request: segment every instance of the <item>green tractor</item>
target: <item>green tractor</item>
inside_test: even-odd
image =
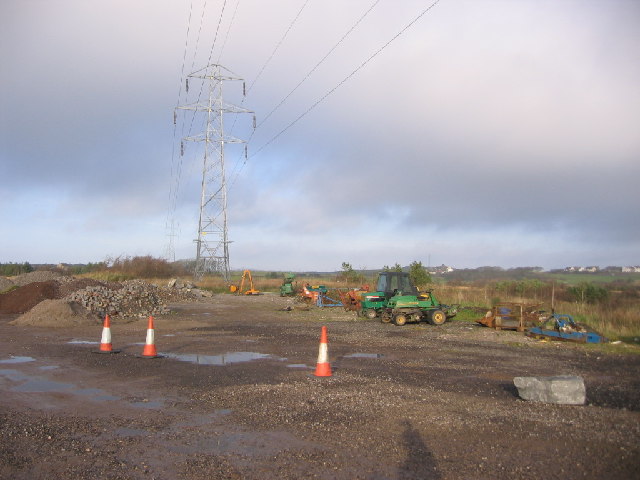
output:
[[[368,318],[380,318],[385,324],[393,321],[396,325],[400,326],[410,322],[419,322],[425,320],[434,325],[441,325],[448,319],[454,317],[457,313],[457,306],[440,304],[432,291],[420,292],[411,281],[408,273],[402,272],[380,272],[377,283],[376,291],[364,294],[362,302],[362,314]]]
[[[294,273],[288,273],[284,275],[283,283],[280,287],[280,296],[282,297],[290,295],[295,295],[295,289],[293,283],[296,277]]]

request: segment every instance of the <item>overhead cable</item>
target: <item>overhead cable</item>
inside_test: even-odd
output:
[[[296,22],[299,17],[306,6],[309,2],[309,0],[306,0],[292,21],[289,26],[269,57],[266,61],[257,75],[249,86],[247,91],[250,91],[260,77],[263,72],[272,59],[279,48]]]
[[[247,143],[251,141],[255,132],[255,130],[265,123],[268,118],[279,108],[283,105],[286,101],[316,70],[336,49],[356,28],[362,21],[373,9],[381,0],[375,0],[359,19],[354,23],[340,39],[325,55],[305,76],[265,117],[252,131]],[[239,168],[235,167],[231,174],[231,179],[230,186],[234,184],[237,177],[245,166],[248,157],[245,154],[245,159]]]
[[[223,43],[216,63],[220,64],[220,60],[228,39],[231,28],[234,22],[240,1],[241,0],[237,0],[235,8],[226,33],[225,38]]]
[[[258,80],[267,66],[273,58],[294,25],[309,2],[309,0],[306,0],[295,16],[282,36],[276,45],[272,53],[267,59],[256,76],[247,89],[246,85],[243,89],[243,96],[241,105],[243,105],[247,94]],[[245,160],[239,168],[236,165],[230,175],[232,179],[231,185],[235,180],[234,175],[237,176],[247,160],[247,156],[245,154]],[[232,133],[235,127],[237,118],[235,117],[230,130]],[[247,143],[250,142],[255,131],[255,127],[247,141]]]
[[[204,21],[205,14],[207,6],[207,0],[205,0],[203,5],[200,23],[196,40],[196,43],[193,54],[192,61],[191,71],[194,71],[196,59],[199,46],[200,38]],[[188,92],[188,86],[187,89]]]
[[[223,17],[226,4],[226,0],[224,0],[218,22],[216,30],[207,62],[207,66],[211,64],[211,60],[215,46],[219,31],[221,22]],[[188,132],[186,136],[189,136],[193,130],[193,125],[195,120],[196,114],[196,110],[192,111],[191,121],[189,127]],[[195,103],[197,104],[200,100],[202,96],[204,86],[204,82],[200,82],[200,89]],[[204,15],[204,8],[206,8],[206,0],[203,9],[203,17]],[[182,133],[184,138],[184,123],[183,125]]]
[[[208,59],[207,65],[211,64],[211,58],[212,58],[215,45],[222,20],[227,1],[228,0],[224,0],[220,15],[217,26],[213,42],[212,43],[211,50]]]
[[[265,148],[278,138],[290,128],[305,116],[346,82],[365,66],[395,40],[411,27],[430,10],[438,4],[440,0],[435,0],[431,5],[424,10],[408,24],[381,47],[364,61],[355,69],[341,81],[313,104],[304,112],[291,122],[277,134],[264,144],[249,157],[252,158],[261,152]]]
[[[174,225],[174,217],[177,204],[178,191],[180,182],[182,162],[182,157],[178,162],[177,169],[175,158],[177,125],[174,110],[174,122],[171,161],[171,182],[169,192],[169,202],[165,227],[168,231],[169,240],[166,249],[166,258],[170,260],[173,256],[173,237],[175,236]],[[187,54],[192,14],[193,10],[193,0],[191,0],[186,32],[183,56],[176,107],[180,104],[180,100],[182,93],[182,87]]]
[[[375,0],[369,8],[356,22],[326,54],[306,75],[270,112],[266,115],[258,125],[258,127],[265,123],[270,116],[285,103],[288,98],[297,90],[334,51],[355,29],[361,22],[373,9],[379,2],[381,0]]]

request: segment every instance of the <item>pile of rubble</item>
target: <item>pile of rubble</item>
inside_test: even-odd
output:
[[[133,317],[165,314],[170,312],[163,302],[158,287],[136,280],[122,282],[120,288],[114,289],[107,286],[88,286],[69,295],[66,300],[80,304],[90,312],[94,312],[102,316],[108,314],[112,316]]]
[[[7,293],[0,295],[0,313],[21,313],[28,315],[30,310],[38,310],[38,315],[31,315],[28,322],[17,321],[18,324],[30,324],[41,323],[38,318],[48,318],[47,323],[56,322],[54,317],[58,317],[61,324],[65,323],[62,312],[69,310],[58,305],[62,302],[72,307],[73,314],[82,316],[79,308],[86,313],[87,317],[103,317],[107,314],[115,318],[135,318],[170,313],[167,305],[172,302],[189,301],[212,296],[210,292],[198,289],[195,285],[176,279],[170,280],[168,287],[160,287],[138,280],[132,280],[121,282],[102,282],[90,279],[80,279],[48,271],[37,271],[7,279],[0,284],[0,288],[7,285],[2,291],[17,287]]]
[[[67,296],[66,300],[78,303],[90,311],[101,315],[108,314],[113,316],[132,317],[142,317],[170,313],[167,304],[173,301],[192,300],[197,298],[210,297],[212,293],[195,288],[195,285],[177,280],[172,280],[166,288],[160,287],[137,280],[128,280],[115,285],[110,284],[91,286],[78,290]]]

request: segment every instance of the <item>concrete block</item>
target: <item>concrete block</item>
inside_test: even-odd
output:
[[[550,377],[514,377],[514,383],[518,390],[519,396],[525,400],[548,403],[578,405],[584,405],[586,400],[586,390],[583,378],[579,376],[552,376]]]

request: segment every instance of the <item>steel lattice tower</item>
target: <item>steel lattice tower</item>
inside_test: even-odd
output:
[[[177,107],[184,110],[191,110],[205,116],[204,131],[196,135],[184,137],[185,141],[199,142],[203,144],[203,158],[198,232],[196,240],[196,256],[195,277],[200,278],[206,273],[220,273],[226,282],[230,282],[229,244],[227,224],[227,187],[225,169],[225,144],[247,142],[224,133],[224,114],[255,113],[249,110],[223,102],[223,86],[226,81],[243,81],[224,66],[212,63],[206,67],[189,75],[187,79],[187,86],[190,78],[199,79],[201,83],[201,93],[208,88],[208,99],[204,101]]]

